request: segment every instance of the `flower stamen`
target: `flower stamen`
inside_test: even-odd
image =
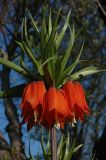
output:
[[[58,122],[54,124],[54,126],[56,129],[60,129],[60,122],[59,124]]]
[[[74,118],[73,118],[71,123],[72,127],[75,127],[75,125],[77,122],[75,118],[75,115]]]
[[[34,111],[34,118],[35,124],[38,120],[38,112]]]

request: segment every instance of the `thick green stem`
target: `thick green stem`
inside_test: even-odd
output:
[[[53,126],[51,129],[51,160],[57,160],[57,145],[56,134],[56,130]]]

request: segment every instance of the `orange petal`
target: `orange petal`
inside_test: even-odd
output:
[[[74,106],[76,102],[76,93],[73,82],[72,81],[68,81],[64,84],[63,89],[66,95],[67,99],[68,105],[72,113],[74,112]]]
[[[78,94],[76,98],[77,102],[77,104],[81,109],[82,107],[82,111],[83,109],[84,113],[89,114],[90,112],[90,111],[87,104],[84,91],[82,85],[81,84],[77,82],[76,84],[75,82],[75,89],[76,89]]]
[[[43,100],[45,92],[46,94],[46,89],[43,81],[39,81],[37,82],[38,84],[38,98],[39,104],[43,105]]]
[[[70,113],[67,112],[69,111],[67,106],[67,102],[65,98],[64,92],[60,91],[62,90],[57,90],[56,88],[52,87],[50,88],[49,89],[46,95],[47,101],[47,108],[48,112],[52,112],[50,111],[54,110],[58,113],[62,115],[66,116]]]
[[[61,90],[57,90],[56,88],[52,87],[50,87],[48,91],[46,93],[44,97],[44,101],[43,106],[44,108],[43,115],[46,119],[50,127],[51,126],[55,124],[54,123],[62,121],[58,118],[61,117],[69,117],[71,114],[69,109],[68,108],[66,98],[64,92]]]
[[[42,104],[43,102],[43,98],[46,91],[46,89],[43,81],[39,81],[37,82],[33,82],[27,85],[25,89],[24,89],[22,102],[20,106],[21,106],[21,109],[24,105],[25,101],[29,102],[33,109],[37,109],[35,108],[39,105],[37,104]]]

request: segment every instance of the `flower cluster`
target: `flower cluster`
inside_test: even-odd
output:
[[[36,124],[40,124],[47,128],[51,128],[54,125],[56,125],[61,128],[64,128],[64,124],[67,122],[71,122],[73,124],[77,121],[75,120],[79,120],[83,121],[84,119],[84,114],[89,114],[90,112],[86,102],[85,95],[84,91],[80,83],[76,82],[68,81],[63,85],[61,89],[57,89],[54,87],[50,87],[47,91],[43,81],[36,81],[38,82],[33,82],[27,85],[24,90],[23,95],[22,101],[20,106],[22,110],[22,114],[23,118],[22,124],[23,124],[27,122],[27,130],[29,130]]]

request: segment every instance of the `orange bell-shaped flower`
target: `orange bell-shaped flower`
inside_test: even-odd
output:
[[[43,81],[39,81],[37,82],[33,82],[27,85],[24,90],[23,95],[22,101],[20,107],[22,109],[22,113],[23,119],[22,123],[24,123],[28,122],[27,126],[28,130],[32,128],[35,123],[38,122],[39,117],[40,118],[42,111],[43,98],[46,91],[46,89]]]
[[[83,89],[80,83],[77,82],[75,83],[71,81],[68,81],[64,84],[63,89],[66,94],[68,106],[71,111],[74,115],[74,117],[75,119],[83,121],[84,120],[83,115],[84,117],[84,113],[89,114],[90,112],[90,111],[87,104],[85,97],[85,94]]]
[[[58,90],[54,87],[50,87],[48,91],[46,93],[44,97],[43,108],[44,109],[42,115],[41,121],[43,121],[44,118],[47,122],[48,123],[46,127],[50,127],[49,128],[53,126],[54,124],[58,125],[62,128],[64,127],[65,119],[72,116],[71,112],[68,107],[67,102],[66,95],[65,97],[64,91],[60,90]]]

